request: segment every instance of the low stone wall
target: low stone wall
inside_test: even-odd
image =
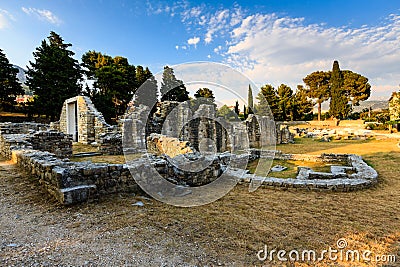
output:
[[[12,159],[20,168],[39,179],[39,181],[49,193],[61,203],[66,205],[78,203],[99,197],[101,195],[119,192],[138,192],[140,190],[130,173],[128,168],[122,164],[105,164],[88,162],[71,162],[68,160],[62,160],[58,158],[52,153],[34,150],[15,150],[12,154]]]
[[[11,157],[12,150],[17,149],[34,149],[44,151],[48,151],[55,154],[57,157],[66,158],[72,156],[72,136],[60,132],[52,131],[37,131],[35,130],[46,129],[48,125],[29,123],[25,126],[18,124],[7,123],[5,124],[0,124],[1,131],[0,136],[1,154],[8,158]]]
[[[115,155],[122,155],[123,153],[122,133],[104,133],[99,136],[99,141],[100,145],[99,147],[99,151],[104,154]]]
[[[72,136],[61,132],[51,131],[40,131],[35,133],[29,137],[29,141],[32,145],[33,149],[43,151],[47,151],[53,153],[58,157],[64,158],[68,158],[72,156]]]
[[[3,122],[5,123],[0,123],[0,133],[3,134],[25,134],[32,133],[38,131],[45,131],[50,130],[50,126],[47,124],[43,124],[31,122],[17,123],[7,122]]]
[[[256,181],[260,182],[262,187],[271,187],[281,189],[299,189],[315,191],[336,191],[343,192],[366,189],[374,185],[378,182],[378,174],[374,169],[364,162],[361,156],[350,154],[327,154],[315,155],[293,154],[284,154],[277,150],[273,159],[321,162],[330,162],[347,163],[348,166],[331,166],[331,172],[316,172],[309,168],[304,167],[300,167],[296,178],[286,178],[264,177],[256,176],[252,174],[243,174],[243,170],[229,170],[234,177],[236,175],[241,182],[247,182]],[[262,153],[257,153],[263,158],[272,159],[273,152],[269,151]],[[251,154],[257,155],[256,151]]]

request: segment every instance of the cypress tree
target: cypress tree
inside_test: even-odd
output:
[[[329,114],[333,117],[339,119],[343,119],[347,115],[349,110],[348,99],[342,87],[343,85],[343,80],[338,61],[334,61],[330,81],[330,85],[331,97]]]
[[[33,90],[35,99],[33,105],[35,111],[40,114],[46,115],[47,118],[50,117],[52,121],[58,119],[64,101],[69,98],[80,94],[82,90],[82,86],[80,82],[82,78],[82,72],[79,64],[77,60],[73,58],[74,52],[68,49],[72,44],[65,44],[61,36],[52,31],[47,41],[43,40],[40,47],[36,48],[36,50],[33,54],[34,58],[34,62],[30,62],[30,68],[28,65],[27,80],[26,84]]]
[[[250,84],[249,83],[248,92],[248,112],[246,113],[251,114],[255,113],[254,112],[253,96],[252,91]]]

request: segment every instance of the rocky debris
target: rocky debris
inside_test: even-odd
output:
[[[328,142],[332,140],[366,140],[372,136],[372,131],[368,130],[360,129],[355,130],[350,128],[338,129],[322,129],[316,128],[312,129],[306,128],[296,128],[295,130],[297,136],[301,137],[314,138],[324,142]]]
[[[148,152],[156,155],[160,155],[165,154],[172,158],[182,154],[193,153],[194,151],[190,146],[189,142],[185,141],[180,141],[179,139],[165,136],[164,135],[152,133],[147,139],[147,148]]]

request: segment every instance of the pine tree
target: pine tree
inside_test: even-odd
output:
[[[158,89],[157,82],[155,78],[152,74],[150,70],[146,67],[144,71],[142,66],[137,66],[136,70],[137,90],[135,94],[135,105],[142,104],[154,109],[158,99]]]
[[[6,109],[11,107],[15,103],[14,101],[16,96],[24,93],[22,87],[17,78],[18,69],[14,68],[12,64],[10,64],[6,56],[0,48],[0,97],[1,105],[2,109]]]
[[[278,97],[278,101],[279,113],[278,120],[285,121],[289,118],[292,111],[292,101],[293,93],[292,89],[288,86],[284,84],[281,84],[278,88],[277,93]]]
[[[331,97],[329,113],[332,117],[339,119],[343,119],[349,112],[348,99],[344,90],[343,89],[343,78],[340,70],[338,61],[334,61],[330,81],[330,85]]]
[[[293,109],[293,120],[308,120],[312,119],[313,104],[312,100],[308,98],[308,94],[306,90],[302,85],[297,85],[297,90],[293,98],[294,99],[293,104],[292,111]]]
[[[268,84],[261,87],[261,90],[257,96],[258,103],[257,110],[257,114],[262,116],[266,116],[273,117],[276,119],[279,113],[278,101],[278,97],[275,89],[272,85]]]
[[[249,83],[248,92],[248,112],[246,113],[250,114],[254,114],[254,110],[253,97],[252,90],[250,85]]]
[[[199,106],[203,104],[212,105],[216,108],[215,99],[213,92],[208,88],[199,88],[194,95],[195,99],[191,99],[191,107],[193,111],[196,111],[199,107]]]
[[[316,101],[318,105],[318,121],[322,120],[321,119],[321,111],[322,103],[329,99],[330,95],[329,84],[330,84],[330,80],[331,72],[317,71],[306,76],[303,80],[307,87],[308,87],[307,92],[307,96],[311,98],[316,99]]]
[[[46,115],[47,118],[50,117],[52,121],[58,119],[64,101],[69,98],[80,94],[82,90],[80,82],[82,78],[82,73],[78,61],[73,58],[74,53],[68,49],[72,44],[65,44],[61,36],[52,31],[47,41],[43,40],[40,47],[37,47],[33,54],[34,58],[34,62],[30,62],[30,68],[28,65],[27,78],[27,84],[34,93],[35,100],[33,104],[34,108],[37,113]]]
[[[137,81],[136,66],[129,64],[129,63],[127,58],[119,56],[114,57],[93,51],[89,51],[82,56],[83,66],[87,69],[86,74],[88,77],[94,79],[94,87],[95,89],[92,98],[93,102],[98,110],[102,112],[105,119],[110,123],[119,116],[123,115],[126,111],[129,103],[132,99],[137,87]]]
[[[352,106],[359,106],[359,101],[364,101],[368,99],[371,93],[371,86],[368,82],[368,78],[365,77],[357,73],[355,73],[349,70],[343,70],[341,72],[343,80],[343,88],[345,91],[348,98],[349,102],[351,102]]]
[[[239,103],[240,102],[236,101],[234,109],[234,111],[237,115],[238,117],[240,113]]]
[[[175,76],[173,69],[165,65],[164,70],[162,77],[162,81],[160,90],[161,96],[161,101],[174,101],[183,102],[189,100],[189,94],[184,84],[181,80],[178,80]]]

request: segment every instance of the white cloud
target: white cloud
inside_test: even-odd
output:
[[[176,50],[179,50],[179,46],[177,44],[175,47]]]
[[[329,70],[332,66],[333,60],[338,60],[342,69],[350,69],[370,78],[373,92],[377,95],[395,90],[400,79],[398,68],[400,60],[400,17],[396,15],[391,15],[384,25],[372,27],[365,26],[358,28],[340,27],[342,28],[328,27],[322,24],[305,24],[303,18],[279,17],[275,14],[253,14],[243,19],[239,26],[232,28],[232,36],[228,43],[224,54],[226,63],[240,69],[259,84],[271,83],[277,86],[281,83],[286,83],[293,87],[302,82],[302,78],[316,70]]]
[[[199,42],[200,42],[200,38],[198,37],[194,37],[187,40],[188,45],[194,45],[196,47]]]
[[[273,13],[268,14],[255,12],[251,13],[237,5],[230,9],[214,9],[204,5],[193,6],[184,0],[175,3],[167,9],[165,5],[159,7],[161,11],[170,14],[179,14],[181,21],[186,27],[187,33],[196,36],[186,41],[188,45],[198,45],[202,39],[205,44],[216,43],[211,51],[223,57],[223,62],[228,64],[242,71],[260,85],[270,83],[278,87],[281,82],[287,84],[294,89],[306,75],[316,70],[330,70],[334,60],[338,60],[342,69],[350,69],[369,78],[373,91],[372,95],[376,97],[383,95],[389,96],[391,91],[398,90],[400,75],[398,68],[400,60],[400,15],[396,14],[391,15],[379,25],[364,25],[360,27],[341,26],[337,27],[329,27],[323,22],[315,24],[308,24],[306,18],[298,17],[283,16]]]
[[[56,25],[60,25],[62,21],[54,14],[50,11],[45,9],[41,9],[31,8],[22,7],[22,11],[27,14],[30,15],[34,15],[40,19]]]
[[[10,20],[15,21],[15,19],[12,14],[11,14],[6,10],[0,9],[0,29],[4,29],[10,26]]]
[[[208,53],[207,58],[210,59],[211,57],[210,53],[209,55]]]

